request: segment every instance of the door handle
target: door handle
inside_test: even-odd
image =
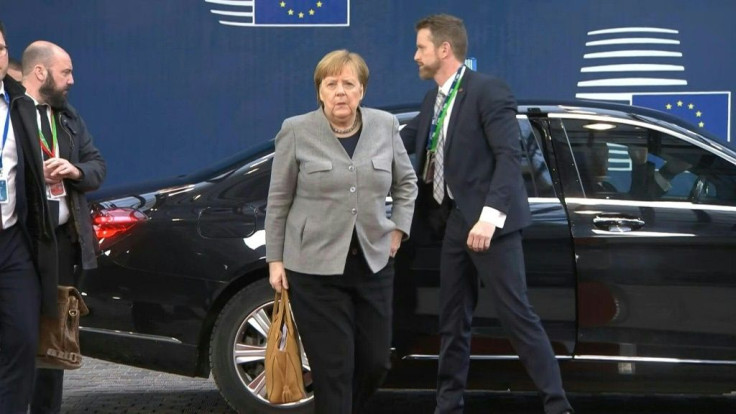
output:
[[[617,214],[611,215],[599,215],[593,218],[593,224],[595,227],[606,231],[622,233],[637,230],[643,227],[645,223],[641,218],[628,216]]]

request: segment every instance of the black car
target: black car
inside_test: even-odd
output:
[[[524,235],[529,297],[553,342],[567,391],[734,393],[736,383],[736,152],[710,135],[665,114],[633,107],[579,101],[568,104],[536,102],[522,103],[518,114],[523,152],[522,167],[534,220]],[[164,182],[94,194],[93,216],[101,250],[98,269],[87,273],[79,284],[91,313],[82,320],[82,349],[89,356],[182,375],[206,377],[212,373],[224,397],[241,412],[310,412],[311,398],[281,408],[266,402],[263,361],[274,293],[269,285],[265,255],[264,221],[273,150],[271,141],[205,170]],[[393,367],[385,387],[434,388],[439,342],[437,332],[440,239],[419,229],[400,251],[396,261]],[[474,315],[470,387],[511,391],[534,389],[505,337],[491,304],[481,295]],[[394,111],[403,123],[417,113],[399,108]],[[307,358],[303,369],[308,392],[311,384]]]

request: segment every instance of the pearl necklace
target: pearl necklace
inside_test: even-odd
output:
[[[349,127],[345,129],[338,129],[334,127],[331,123],[329,123],[330,127],[333,132],[334,133],[340,135],[347,134],[353,132],[358,126],[360,122],[360,112],[357,113],[354,123]]]

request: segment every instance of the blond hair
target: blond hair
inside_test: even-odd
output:
[[[369,69],[363,58],[358,54],[344,49],[332,51],[328,53],[320,60],[315,69],[314,76],[314,80],[317,96],[318,103],[323,107],[323,103],[319,99],[319,91],[321,83],[326,77],[330,76],[339,75],[346,66],[352,67],[357,77],[365,92],[369,78]]]

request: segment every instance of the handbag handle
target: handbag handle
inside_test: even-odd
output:
[[[286,289],[282,289],[282,291],[275,294],[274,307],[272,314],[271,329],[275,328],[278,333],[273,339],[278,338],[278,349],[283,351],[286,346],[287,337],[291,336],[296,334],[292,314],[289,303],[288,291]],[[271,339],[271,335],[269,332],[269,339]]]
[[[274,307],[272,314],[272,324],[277,323],[281,324],[285,316],[287,321],[291,324],[291,312],[288,310],[289,306],[289,302],[288,291],[282,288],[282,292],[275,292]]]

